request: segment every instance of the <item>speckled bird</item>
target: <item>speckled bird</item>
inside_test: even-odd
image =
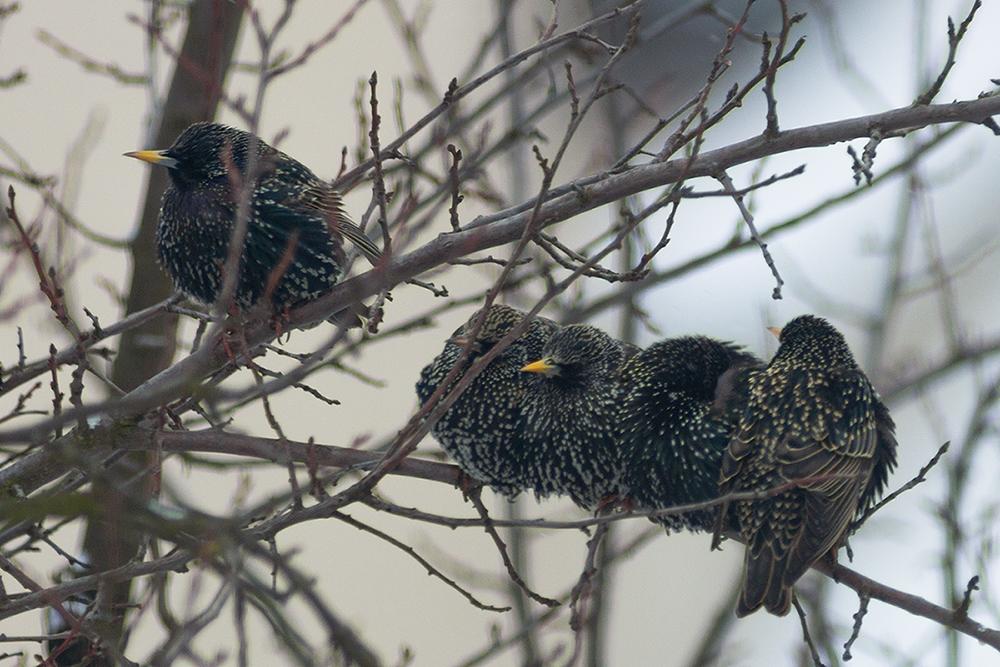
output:
[[[129,156],[168,168],[170,179],[162,200],[156,235],[157,257],[179,291],[205,304],[214,304],[224,284],[223,271],[238,214],[241,181],[247,177],[253,162],[259,175],[253,187],[234,300],[237,309],[247,310],[264,296],[272,282],[271,301],[276,311],[301,301],[312,300],[333,288],[346,267],[342,238],[347,237],[370,258],[378,257],[379,250],[343,212],[341,195],[302,164],[247,132],[214,123],[196,123],[185,130],[168,149],[125,153]]]
[[[523,489],[516,467],[519,440],[517,431],[521,405],[531,378],[520,371],[525,364],[537,358],[550,337],[560,327],[544,317],[534,317],[523,335],[515,340],[475,377],[457,400],[433,427],[432,432],[443,448],[465,473],[474,479],[490,485],[494,490],[511,499]],[[439,355],[422,370],[416,389],[420,406],[424,405],[458,361],[464,345],[468,342],[481,312],[478,311],[452,335]],[[487,312],[483,325],[473,341],[469,356],[458,379],[478,359],[486,354],[524,318],[524,313],[509,306],[494,304]]]
[[[769,365],[750,379],[750,395],[737,431],[724,456],[720,478],[721,492],[765,491],[795,480],[803,480],[798,486],[768,498],[734,503],[739,528],[746,547],[742,589],[736,612],[742,617],[763,606],[772,614],[783,615],[789,611],[793,584],[821,557],[836,559],[836,551],[844,544],[852,522],[878,499],[897,460],[893,421],[872,385],[855,361],[841,333],[823,319],[808,314],[792,319],[779,333],[780,347]]]
[[[624,362],[620,373],[623,393],[618,412],[618,421],[625,458],[620,494],[636,509],[654,510],[707,501],[719,497],[718,483],[722,457],[731,439],[747,396],[747,381],[752,371],[763,367],[763,362],[754,355],[733,344],[699,336],[684,336],[654,343]],[[668,530],[710,530],[718,510],[699,510],[678,515],[656,517]]]
[[[589,325],[578,324],[564,327],[552,335],[541,354],[541,358],[521,370],[538,375],[527,391],[522,410],[521,436],[522,440],[521,475],[525,486],[533,489],[539,498],[554,494],[567,495],[580,507],[591,511],[616,493],[622,466],[621,450],[617,439],[614,420],[616,404],[620,396],[617,373],[621,364],[636,349],[612,338],[601,330]]]

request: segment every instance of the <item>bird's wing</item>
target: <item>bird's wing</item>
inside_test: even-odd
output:
[[[720,497],[741,489],[741,480],[744,475],[744,470],[749,461],[751,452],[757,447],[757,422],[754,413],[748,409],[744,413],[722,456],[718,481]],[[730,501],[725,501],[720,505],[713,531],[712,550],[719,548],[727,528],[727,521],[730,515]]]
[[[788,568],[785,574],[785,582],[794,582],[814,561],[839,543],[856,511],[864,488],[868,484],[874,462],[878,437],[871,387],[864,375],[856,369],[836,369],[823,377],[823,381],[811,383],[809,391],[808,409],[803,412],[804,419],[775,449],[777,471],[781,479],[788,482],[800,480],[799,488],[806,492],[804,496],[806,521],[792,538]]]
[[[288,205],[294,207],[299,207],[320,213],[326,218],[327,223],[335,234],[341,234],[349,240],[373,263],[380,257],[381,251],[351,219],[344,211],[342,195],[326,182],[317,180],[304,187],[299,193],[289,200]]]
[[[748,412],[741,420],[734,435],[731,439],[722,460],[719,482],[722,493],[726,493],[732,490],[733,485],[743,468],[749,455],[753,452],[756,446],[757,434],[757,421],[754,414]]]
[[[874,399],[874,410],[876,425],[876,441],[872,474],[867,485],[863,491],[859,504],[859,512],[863,511],[873,505],[881,495],[886,485],[889,473],[895,468],[897,461],[897,443],[894,433],[895,426],[888,409],[876,395]]]

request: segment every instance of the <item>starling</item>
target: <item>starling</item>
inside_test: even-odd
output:
[[[593,326],[579,324],[564,327],[552,335],[541,354],[541,359],[524,367],[523,372],[539,374],[527,390],[522,408],[520,474],[524,486],[534,489],[538,498],[553,494],[568,495],[580,507],[592,511],[616,493],[622,466],[621,451],[616,437],[615,422],[616,403],[619,398],[618,368],[634,348],[618,341]]]
[[[341,238],[345,236],[370,258],[378,257],[379,251],[344,212],[340,194],[301,163],[244,131],[213,123],[197,123],[187,128],[167,150],[125,153],[131,157],[169,168],[170,181],[162,199],[156,236],[157,257],[180,291],[205,304],[215,303],[224,283],[223,273],[238,214],[241,180],[247,177],[253,161],[257,177],[250,201],[234,299],[237,308],[246,311],[269,291],[275,311],[319,296],[331,289],[343,274],[346,262]]]
[[[559,327],[553,321],[535,316],[527,330],[501,353],[477,376],[449,409],[434,425],[432,432],[443,448],[466,474],[511,499],[523,489],[515,474],[515,464],[518,458],[516,429],[521,402],[531,377],[519,371],[525,364],[539,356],[547,340]],[[455,365],[479,317],[481,310],[454,333],[438,356],[422,370],[416,389],[420,406],[424,405]],[[524,313],[508,306],[496,304],[491,306],[474,341],[461,375],[479,358],[484,355],[523,319]]]
[[[625,362],[620,372],[623,394],[617,415],[625,463],[620,495],[638,509],[663,509],[710,500],[719,497],[718,482],[722,457],[738,421],[739,403],[745,400],[748,374],[764,365],[756,356],[735,345],[700,336],[684,336],[654,343]],[[655,519],[669,530],[710,530],[718,510],[699,510],[679,515],[667,515]]]
[[[797,486],[767,498],[735,502],[735,515],[746,547],[742,589],[736,612],[743,617],[763,605],[771,614],[784,615],[790,610],[792,587],[813,563],[826,555],[835,560],[837,550],[844,544],[853,518],[861,514],[878,499],[897,460],[893,420],[870,382],[855,361],[842,334],[821,318],[805,314],[792,320],[778,333],[780,346],[770,365],[750,377],[748,403],[723,459],[720,481],[721,492],[751,491],[762,492],[802,479]]]

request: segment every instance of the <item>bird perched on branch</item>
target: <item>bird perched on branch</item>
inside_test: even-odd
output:
[[[589,325],[578,324],[564,327],[552,335],[537,361],[525,366],[522,371],[539,375],[526,391],[522,409],[520,475],[526,487],[534,489],[538,498],[553,494],[568,495],[581,508],[593,510],[616,493],[622,466],[621,450],[616,436],[615,411],[620,392],[617,372],[624,359],[636,349],[614,339],[600,329]]]
[[[432,432],[443,448],[467,475],[492,487],[496,491],[511,499],[524,488],[516,471],[519,455],[517,430],[521,405],[531,378],[520,372],[523,366],[540,355],[546,342],[559,326],[546,318],[534,317],[526,330],[484,368],[432,428]],[[524,318],[523,312],[504,305],[493,304],[486,313],[478,333],[474,331],[483,311],[478,311],[448,339],[443,351],[422,370],[416,389],[420,405],[424,406],[459,360],[464,347],[469,346],[469,355],[451,388],[462,378],[474,362],[486,354]]]
[[[721,493],[742,491],[765,492],[791,483],[791,487],[766,498],[734,502],[735,513],[746,548],[742,589],[736,612],[741,617],[763,606],[771,613],[782,616],[789,611],[793,586],[812,564],[826,555],[835,560],[837,551],[845,542],[853,521],[878,499],[897,460],[893,421],[872,385],[855,361],[842,334],[822,318],[806,315],[793,319],[780,331],[773,329],[781,343],[770,365],[750,378],[748,403],[723,459],[720,481]]]
[[[344,272],[346,263],[342,239],[346,237],[371,259],[379,257],[379,250],[344,213],[340,194],[299,162],[247,132],[214,123],[197,123],[187,128],[168,149],[125,153],[129,156],[167,168],[170,177],[159,215],[156,242],[158,260],[170,275],[178,290],[208,305],[217,301],[225,281],[224,272],[248,179],[252,179],[245,208],[246,224],[233,301],[238,310],[247,310],[264,296],[269,296],[276,311],[301,301],[313,299],[332,289]]]
[[[718,483],[722,457],[732,436],[747,396],[747,380],[751,372],[764,366],[756,356],[735,345],[700,336],[684,336],[654,343],[625,361],[620,373],[623,393],[617,419],[625,460],[620,495],[638,509],[663,509],[710,500],[719,497]],[[681,515],[665,515],[654,519],[670,530],[711,530],[716,510],[694,510]]]

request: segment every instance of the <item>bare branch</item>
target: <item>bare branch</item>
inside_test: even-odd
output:
[[[732,195],[751,233],[751,237],[759,246],[766,262],[772,273],[777,283],[772,295],[773,300],[782,299],[781,288],[784,282],[779,273],[765,242],[761,237],[755,226],[753,216],[744,204],[742,195],[737,192],[731,179],[725,171],[721,171],[716,176],[726,191]]]
[[[949,49],[947,58],[941,72],[929,89],[922,94],[914,101],[914,105],[923,105],[930,104],[940,91],[948,75],[955,64],[958,47],[965,35],[976,13],[982,5],[981,0],[975,0],[967,16],[962,22],[956,32],[952,18],[948,16],[948,39]]]
[[[359,521],[350,516],[340,512],[334,512],[333,516],[348,524],[378,537],[405,552],[424,567],[429,575],[439,578],[462,595],[473,605],[482,610],[502,613],[510,610],[512,607],[498,607],[484,604],[475,598],[472,594],[461,587],[453,580],[447,577],[422,557],[411,547],[381,531]]]
[[[480,497],[481,487],[471,492],[468,497],[475,507],[483,522],[483,527],[493,540],[500,554],[505,567],[511,579],[524,593],[537,602],[549,607],[558,607],[560,602],[543,596],[530,589],[517,572],[507,550],[507,546],[497,532],[494,523]]]

